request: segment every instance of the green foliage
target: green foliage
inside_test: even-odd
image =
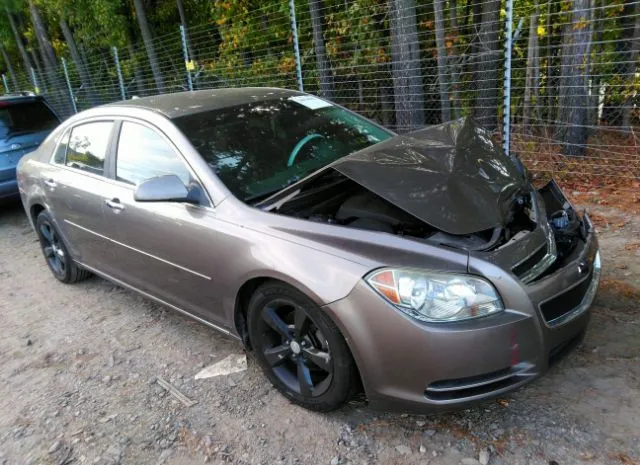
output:
[[[272,85],[296,87],[296,74],[288,0],[183,0],[196,59],[194,72],[199,72],[201,81],[232,85]],[[537,30],[540,46],[540,87],[536,95],[543,112],[541,119],[555,119],[558,89],[554,76],[560,63],[562,36],[577,28],[594,27],[591,51],[589,73],[615,91],[606,97],[608,104],[620,106],[638,91],[640,83],[620,70],[625,57],[618,44],[629,38],[629,0],[594,0],[595,16],[572,21],[572,0],[516,0],[513,29],[523,19],[520,35],[513,45],[513,110],[516,115],[522,110],[527,64],[527,45],[530,15],[537,10],[539,17]],[[381,119],[383,92],[393,88],[390,67],[389,0],[323,0],[322,18],[324,43],[340,98],[349,97],[348,103],[359,101],[357,109],[374,118]],[[126,82],[133,81],[136,71],[148,74],[148,62],[141,38],[132,0],[32,0],[43,16],[57,56],[70,59],[68,47],[63,38],[59,23],[62,18],[67,21],[80,48],[84,50],[96,87],[106,89],[104,99],[110,98],[115,78],[110,47],[115,46],[121,51],[122,69]],[[449,58],[452,104],[460,114],[469,114],[477,92],[471,54],[476,53],[478,24],[474,24],[474,9],[477,3],[472,0],[445,0],[444,4],[445,46]],[[179,18],[175,0],[143,0],[151,29],[158,42],[158,53],[171,90],[183,87],[184,69],[178,31]],[[434,109],[433,119],[439,118],[439,103],[433,1],[416,0],[417,25],[426,107]],[[28,50],[38,49],[27,0],[0,0],[0,40],[16,69],[23,66],[4,11],[5,7],[22,18],[22,34]],[[305,89],[313,92],[318,90],[315,50],[308,0],[295,0]],[[69,60],[72,79],[79,79],[74,64]],[[501,55],[496,68],[499,77],[503,71]],[[129,56],[129,44],[135,44],[136,56]],[[505,40],[502,22],[499,28],[499,41]],[[503,0],[500,15],[501,23],[505,16]],[[452,26],[455,12],[457,27]]]

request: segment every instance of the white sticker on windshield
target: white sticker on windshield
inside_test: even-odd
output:
[[[288,100],[293,101],[306,107],[312,110],[328,107],[332,106],[332,104],[326,101],[311,95],[304,95],[300,96],[293,96],[288,98]]]

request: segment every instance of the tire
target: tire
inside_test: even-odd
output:
[[[340,408],[354,394],[357,382],[356,369],[352,355],[341,333],[331,319],[306,296],[293,288],[282,283],[270,282],[259,287],[250,300],[248,309],[249,335],[255,355],[266,376],[281,393],[295,403],[311,410],[325,412]]]
[[[36,223],[36,232],[38,236],[45,259],[54,277],[60,281],[67,284],[76,283],[84,280],[91,276],[90,272],[81,268],[73,261],[63,240],[53,223],[52,219],[47,211],[43,211],[37,216]]]

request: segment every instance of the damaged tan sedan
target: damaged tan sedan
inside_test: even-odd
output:
[[[24,207],[39,237],[46,262],[57,279],[70,284],[95,274],[149,297],[237,339],[252,350],[269,380],[289,399],[307,408],[324,411],[340,407],[360,388],[374,407],[419,411],[450,409],[495,396],[534,380],[581,339],[589,319],[589,309],[599,282],[600,261],[594,229],[586,215],[578,214],[554,182],[536,191],[518,157],[505,155],[472,120],[460,120],[400,136],[348,110],[311,95],[281,89],[247,88],[210,90],[142,98],[87,110],[66,121],[34,152],[23,158],[18,168],[18,181]]]

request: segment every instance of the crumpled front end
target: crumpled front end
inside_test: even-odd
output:
[[[554,182],[535,192],[535,213],[538,217],[534,228],[490,251],[469,251],[469,272],[489,279],[500,294],[506,310],[496,315],[452,323],[432,323],[417,321],[385,302],[364,282],[360,283],[348,297],[325,306],[347,338],[361,373],[367,395],[373,407],[420,412],[455,409],[503,394],[530,382],[546,372],[551,365],[581,341],[589,320],[589,308],[596,293],[600,275],[600,262],[596,234],[587,215],[579,216]]]

